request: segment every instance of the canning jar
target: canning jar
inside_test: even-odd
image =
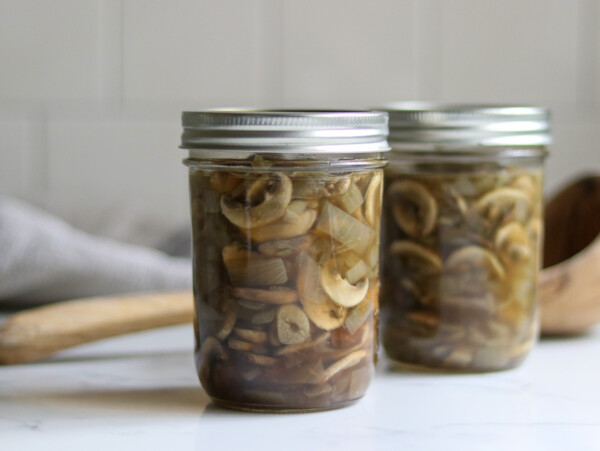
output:
[[[491,371],[515,367],[524,359],[536,341],[538,329],[537,285],[540,262],[540,240],[542,232],[542,187],[543,165],[549,141],[549,116],[546,110],[534,107],[481,105],[443,105],[420,103],[398,103],[386,109],[390,117],[390,162],[385,174],[383,251],[385,260],[382,277],[382,333],[384,349],[390,358],[405,365],[452,371]]]
[[[196,365],[201,383],[214,402],[225,407],[255,411],[308,411],[342,407],[362,397],[373,375],[377,340],[379,269],[379,244],[384,152],[388,152],[386,112],[216,110],[183,113],[182,148],[189,149],[188,159],[193,237],[193,269],[195,304]]]

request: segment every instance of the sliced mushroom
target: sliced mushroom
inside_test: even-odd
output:
[[[379,224],[381,211],[381,192],[383,177],[382,172],[378,172],[373,175],[366,192],[364,208],[364,216],[368,224],[375,229],[377,229]]]
[[[320,345],[326,342],[330,336],[330,332],[324,332],[312,340],[296,344],[290,345],[285,346],[280,348],[276,353],[276,355],[287,355],[292,354],[312,348]]]
[[[291,200],[292,190],[292,184],[289,178],[283,173],[275,173],[261,176],[257,179],[243,183],[229,194],[223,194],[221,198],[221,210],[230,222],[243,229],[258,227],[271,223],[283,216]]]
[[[211,374],[214,370],[215,362],[226,360],[228,357],[227,353],[221,344],[220,341],[213,337],[209,336],[202,340],[200,348],[200,354],[198,358],[201,370],[199,376],[203,384],[210,384]]]
[[[408,240],[396,240],[388,247],[388,255],[401,257],[410,260],[409,266],[413,267],[418,266],[420,272],[428,274],[436,274],[440,272],[443,265],[440,257],[436,253],[425,247]]]
[[[260,243],[272,240],[282,240],[297,237],[306,234],[311,228],[315,222],[318,213],[313,209],[307,208],[292,219],[283,217],[277,221],[264,226],[246,230],[243,230],[244,234],[249,237],[252,241]]]
[[[515,221],[504,226],[497,231],[495,238],[495,245],[498,250],[501,257],[506,264],[518,264],[527,261],[531,256],[530,242],[528,234],[520,224]]]
[[[250,342],[233,338],[228,339],[228,344],[229,348],[234,350],[241,351],[250,351],[254,348],[254,344]]]
[[[388,190],[387,195],[391,203],[392,212],[397,223],[410,237],[418,237],[425,236],[432,232],[436,224],[437,213],[438,209],[435,199],[424,185],[411,180],[397,180],[391,184]]]
[[[347,176],[342,178],[335,180],[326,181],[325,186],[325,193],[331,196],[338,195],[342,195],[346,193],[350,187],[352,183],[352,178]]]
[[[264,255],[272,257],[287,257],[296,255],[308,249],[314,241],[314,237],[311,235],[304,235],[292,239],[268,241],[260,244],[258,247],[259,252]]]
[[[515,188],[525,193],[529,197],[530,201],[533,201],[537,191],[536,186],[532,177],[524,174],[519,176],[511,183],[511,187]]]
[[[408,313],[407,316],[413,334],[424,335],[429,335],[437,330],[440,325],[441,321],[439,316],[431,312],[427,311],[422,311],[416,310]]]
[[[528,215],[530,208],[530,200],[528,195],[519,189],[511,188],[498,188],[482,196],[476,203],[476,208],[479,213],[488,219],[495,222],[502,222],[505,218],[510,217],[521,222],[525,221]]]
[[[250,329],[239,328],[235,328],[233,332],[239,337],[244,340],[257,344],[265,343],[267,340],[267,333],[263,331],[254,330]]]
[[[446,269],[450,272],[458,274],[463,274],[471,272],[485,272],[491,279],[504,279],[505,275],[505,271],[502,265],[493,253],[479,246],[467,246],[453,252],[448,258],[446,262]]]
[[[328,299],[319,303],[306,299],[302,299],[302,304],[306,313],[312,322],[318,327],[323,330],[330,331],[342,326],[346,317],[347,309],[341,306]]]
[[[317,385],[303,389],[303,394],[308,398],[315,398],[320,396],[329,395],[333,391],[333,387],[328,384],[324,384],[320,385]]]
[[[298,220],[300,216],[308,207],[308,202],[304,200],[292,200],[288,206],[284,214],[281,219],[287,222],[294,222]]]
[[[324,330],[332,330],[340,327],[343,323],[346,316],[346,309],[330,300],[321,286],[320,278],[321,268],[308,254],[301,254],[298,264],[299,266],[297,282],[297,287],[300,299],[306,313],[312,322],[318,327]]]
[[[241,183],[243,179],[241,175],[237,175],[230,172],[214,172],[210,177],[210,185],[214,192],[221,194],[225,193],[229,193],[235,190]]]
[[[220,340],[223,340],[229,336],[233,329],[237,320],[237,314],[233,303],[230,299],[226,306],[225,311],[225,316],[222,327],[217,334],[217,338]]]
[[[244,353],[244,355],[250,362],[260,366],[272,366],[277,363],[277,359],[272,357],[267,356],[249,352]]]
[[[316,173],[306,172],[295,178],[296,173],[291,175],[294,177],[293,196],[295,198],[306,199],[327,197],[339,195],[343,195],[350,187],[352,180],[349,176],[338,177],[330,179],[323,178],[323,173]]]
[[[357,305],[364,299],[369,287],[369,280],[365,278],[361,281],[353,285],[339,273],[335,259],[330,259],[328,263],[321,268],[320,280],[322,288],[331,300],[344,307],[353,307]]]
[[[334,376],[339,373],[358,364],[367,354],[367,350],[359,350],[349,354],[327,367],[324,372],[321,381],[325,382],[329,380]]]
[[[281,287],[266,289],[262,289],[239,287],[235,287],[230,290],[230,293],[233,297],[261,302],[272,304],[290,304],[296,302],[298,299],[297,292],[289,288]]]
[[[216,338],[208,336],[202,340],[200,354],[201,354],[200,361],[207,359],[215,358],[219,360],[224,360],[228,357],[220,342]]]
[[[290,345],[301,343],[305,341],[310,335],[310,326],[308,318],[302,309],[295,305],[285,305],[279,308],[277,316],[277,329],[279,341],[283,344]]]

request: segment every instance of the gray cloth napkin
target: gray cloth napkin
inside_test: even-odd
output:
[[[158,290],[187,289],[191,287],[191,260],[184,258],[174,258],[156,250],[128,244],[88,234],[74,228],[65,222],[37,208],[12,198],[0,196],[0,306],[7,303],[25,306],[59,300],[90,296]]]

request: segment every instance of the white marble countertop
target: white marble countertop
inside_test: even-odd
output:
[[[349,408],[319,413],[284,415],[251,414],[224,410],[213,406],[197,381],[192,358],[192,327],[182,326],[111,339],[67,351],[44,363],[0,368],[0,450],[118,450],[122,449],[159,450],[224,450],[247,449],[269,450],[320,449],[368,450],[379,449],[424,450],[600,450],[600,329],[583,338],[542,341],[522,367],[502,373],[471,375],[445,375],[393,372],[385,361],[380,364],[375,381],[364,399]]]

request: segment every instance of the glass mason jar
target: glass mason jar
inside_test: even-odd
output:
[[[532,107],[481,105],[442,105],[419,103],[398,103],[384,109],[390,115],[390,162],[385,175],[383,234],[384,267],[382,271],[382,333],[384,349],[393,360],[406,365],[453,371],[491,371],[511,368],[520,365],[536,341],[538,330],[537,293],[542,227],[542,187],[543,165],[549,141],[549,113],[544,109]]]
[[[377,340],[379,272],[379,243],[384,154],[387,150],[387,113],[365,112],[217,110],[183,113],[182,148],[189,149],[189,158],[184,162],[189,167],[193,239],[193,265],[195,308],[196,364],[201,383],[214,402],[225,407],[255,411],[309,411],[340,407],[362,398],[373,375]]]

